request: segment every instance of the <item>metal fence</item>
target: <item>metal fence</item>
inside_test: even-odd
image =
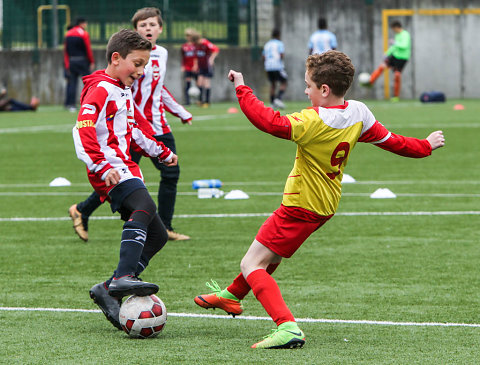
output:
[[[94,0],[3,0],[3,21],[2,44],[3,49],[19,49],[56,48],[62,41],[68,25],[75,21],[78,16],[88,19],[88,31],[93,45],[105,45],[112,34],[123,28],[131,28],[130,20],[137,9],[149,6],[157,7],[161,10],[164,21],[164,27],[160,42],[171,43],[184,43],[184,28],[194,28],[200,31],[207,38],[216,43],[231,45],[255,45],[256,39],[256,0]]]

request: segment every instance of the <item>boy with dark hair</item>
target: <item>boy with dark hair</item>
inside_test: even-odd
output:
[[[118,266],[109,279],[92,287],[90,291],[90,296],[113,325],[120,329],[118,314],[122,297],[133,294],[142,296],[156,293],[159,289],[156,284],[141,281],[138,276],[146,267],[151,259],[164,245],[168,238],[166,230],[156,211],[156,207],[145,186],[140,168],[130,157],[130,147],[133,143],[147,154],[156,157],[167,166],[177,165],[177,157],[170,149],[139,127],[134,116],[134,103],[130,88],[136,80],[142,76],[150,57],[151,43],[134,31],[124,29],[112,35],[107,46],[107,57],[108,65],[106,69],[97,71],[83,78],[85,85],[81,95],[81,107],[73,133],[75,147],[78,158],[86,164],[89,181],[102,201],[109,200],[113,212],[118,211],[125,222],[122,233]]]
[[[192,115],[175,100],[164,84],[168,54],[166,48],[156,45],[156,41],[163,29],[163,21],[159,9],[149,7],[140,9],[132,16],[132,24],[136,31],[150,41],[152,48],[149,61],[145,68],[145,74],[134,82],[132,89],[135,105],[138,120],[146,130],[158,140],[165,144],[169,149],[176,153],[175,140],[171,128],[166,119],[166,111],[180,118],[182,122],[191,125]],[[173,217],[177,191],[177,185],[180,173],[179,165],[167,166],[159,162],[157,158],[152,158],[153,165],[160,171],[161,178],[158,193],[158,213],[167,229],[169,240],[189,240],[189,236],[176,232],[172,226]],[[82,240],[88,241],[88,218],[101,203],[97,194],[93,193],[85,201],[71,206],[69,212],[76,232]],[[137,151],[131,151],[132,160],[138,164],[142,155]]]
[[[284,60],[285,48],[283,43],[280,39],[280,30],[275,28],[272,32],[272,38],[264,46],[262,54],[264,65],[270,84],[270,100],[272,108],[278,108],[282,109],[285,108],[282,98],[287,86],[287,73],[286,73],[283,60]],[[276,86],[277,80],[280,84],[278,94],[276,94]]]
[[[228,76],[235,86],[241,109],[253,125],[259,129],[276,137],[293,141],[298,145],[294,166],[287,179],[281,206],[265,221],[240,264],[241,272],[224,291],[215,283],[206,285],[214,289],[214,293],[197,296],[194,303],[204,308],[220,308],[233,315],[238,315],[244,312],[240,302],[251,290],[276,324],[278,328],[263,340],[253,345],[252,348],[289,348],[302,347],[305,342],[305,335],[299,328],[292,314],[283,299],[277,284],[271,275],[283,259],[291,257],[307,238],[335,214],[341,195],[341,182],[344,168],[357,141],[372,143],[379,147],[403,156],[417,158],[429,156],[432,151],[445,145],[442,131],[433,132],[424,140],[393,134],[377,121],[365,104],[354,100],[345,101],[344,96],[352,82],[355,71],[350,59],[343,53],[336,51],[330,51],[309,56],[306,62],[305,82],[306,86],[305,92],[313,106],[299,112],[283,116],[264,105],[244,83],[242,74],[231,70]]]
[[[337,40],[335,34],[327,29],[327,21],[323,18],[318,18],[318,28],[310,37],[308,46],[310,55],[315,54],[319,54],[325,52],[329,50],[334,50],[338,47]]]
[[[370,87],[378,79],[386,68],[391,68],[394,72],[394,95],[391,99],[391,101],[395,102],[399,100],[401,87],[401,74],[411,55],[411,40],[410,33],[403,28],[401,24],[397,19],[390,24],[390,27],[395,34],[394,41],[385,54],[385,59],[371,75],[369,85]]]

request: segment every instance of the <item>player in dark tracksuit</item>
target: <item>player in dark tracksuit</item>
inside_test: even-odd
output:
[[[64,57],[65,75],[67,79],[67,84],[65,106],[72,111],[75,111],[77,85],[78,77],[90,74],[94,67],[94,59],[91,47],[89,35],[86,30],[87,22],[83,17],[76,20],[76,25],[69,29],[66,34],[64,44]]]

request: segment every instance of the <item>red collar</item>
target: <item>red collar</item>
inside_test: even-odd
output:
[[[348,106],[348,101],[345,101],[343,105],[339,105],[327,107],[324,108],[328,109],[346,109]]]

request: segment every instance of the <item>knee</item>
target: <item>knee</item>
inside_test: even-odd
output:
[[[162,170],[161,175],[162,182],[168,183],[168,184],[172,185],[172,184],[176,185],[179,179],[180,174],[180,170],[177,165],[172,167],[169,167]]]

